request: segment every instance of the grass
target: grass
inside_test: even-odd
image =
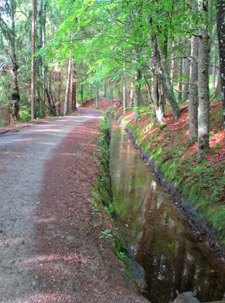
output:
[[[114,211],[114,207],[112,203],[111,180],[109,173],[109,162],[110,152],[109,147],[110,141],[109,128],[106,119],[100,124],[100,132],[97,146],[98,144],[99,157],[95,160],[99,171],[96,177],[95,187],[93,189],[93,195],[94,199],[92,203],[93,226],[98,233],[98,238],[103,241],[106,245],[110,245],[114,251],[115,255],[124,262],[128,262],[125,256],[126,246],[125,242],[121,236],[115,222],[113,218]]]

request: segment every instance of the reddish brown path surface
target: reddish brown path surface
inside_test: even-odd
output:
[[[1,183],[0,210],[0,303],[28,303],[35,302],[56,303],[91,302],[95,303],[112,302],[124,303],[147,302],[144,298],[138,295],[132,285],[124,275],[122,263],[116,259],[114,255],[108,247],[105,239],[99,239],[99,235],[92,225],[93,213],[92,203],[88,201],[92,196],[92,187],[96,170],[95,159],[98,155],[95,145],[96,141],[100,116],[97,112],[91,109],[80,109],[80,115],[62,118],[46,122],[25,129],[20,133],[8,134],[0,137],[0,179]]]

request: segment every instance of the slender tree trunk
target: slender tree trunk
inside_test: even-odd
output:
[[[44,94],[42,90],[42,80],[43,82],[42,75],[42,67],[43,63],[42,56],[38,56],[38,58],[35,58],[36,64],[35,68],[36,70],[36,90],[37,94],[36,103],[36,116],[41,116],[41,109],[44,99]],[[36,42],[35,48],[39,50],[42,46],[42,20],[43,4],[43,0],[41,0],[37,3],[36,14],[37,12],[36,21],[36,26],[38,34],[36,38],[37,44]]]
[[[141,78],[141,70],[139,69],[138,68],[135,72],[135,82],[134,99],[134,122],[137,122],[139,114],[139,108],[141,101],[141,82],[140,84]]]
[[[182,83],[183,65],[183,61],[184,60],[180,59],[178,65],[178,82],[179,80],[178,85],[178,102],[181,103],[182,101],[183,94],[182,93],[183,86]]]
[[[104,96],[106,99],[107,95],[107,79],[104,79]]]
[[[84,87],[82,83],[81,85],[80,95],[81,99],[81,105],[83,108],[83,93]]]
[[[77,101],[76,97],[77,83],[77,74],[75,65],[73,64],[72,72],[71,83],[72,81],[71,86],[72,86],[71,89],[71,109],[73,113],[76,109],[76,103]]]
[[[113,87],[111,84],[110,89],[110,105],[113,105]]]
[[[35,59],[34,55],[35,51],[35,37],[36,19],[36,1],[34,0],[32,0],[32,43],[31,62],[31,118],[32,120],[36,118],[35,101],[35,63]]]
[[[132,109],[133,105],[134,93],[133,82],[131,82],[130,89],[130,93],[129,100],[130,106]]]
[[[220,99],[222,98],[221,89],[221,74],[220,70],[218,70],[217,75],[216,87],[214,95],[215,100],[216,99]]]
[[[47,0],[43,0],[43,4],[42,19],[42,37],[41,35],[42,43],[42,47],[44,47],[46,43],[46,18],[47,4]],[[45,103],[45,92],[46,82],[47,68],[45,63],[44,66],[42,68],[42,82],[43,100],[43,104],[41,106],[41,112],[44,113]]]
[[[207,25],[202,25],[201,36],[199,39],[199,46],[198,69],[198,93],[199,97],[198,120],[198,153],[200,157],[201,154],[209,149],[209,106],[210,108],[209,101],[209,89],[208,66],[209,53],[208,38],[208,30]],[[204,15],[207,15],[208,11],[207,12],[208,6],[208,0],[201,0],[201,10]]]
[[[18,121],[19,119],[19,113],[20,107],[19,109],[20,94],[18,84],[18,68],[16,54],[16,46],[15,42],[16,38],[15,25],[15,13],[16,5],[15,0],[10,0],[11,9],[10,14],[11,20],[11,24],[9,36],[9,40],[10,50],[9,48],[11,63],[11,70],[12,84],[10,102],[10,111],[11,119],[13,122],[14,116]]]
[[[178,120],[180,116],[180,109],[178,105],[173,91],[171,87],[167,84],[167,80],[165,74],[164,75],[162,71],[160,75],[161,78],[164,91],[165,94],[167,99],[169,102],[172,108],[173,115],[175,120]]]
[[[36,107],[36,116],[38,113],[40,117],[44,117],[45,101],[45,87],[46,75],[45,77],[46,72],[46,68],[44,63],[44,59],[42,56],[38,56],[35,60],[36,78],[36,89],[37,95],[36,104],[35,109]],[[37,44],[35,47],[37,51],[37,49],[41,49],[45,44],[45,34],[46,12],[46,0],[40,0],[38,5],[37,3],[38,8],[36,8],[37,15],[36,16],[36,26],[38,29],[38,37],[36,38]]]
[[[170,83],[167,78],[161,65],[160,59],[160,55],[158,50],[157,39],[155,35],[151,37],[151,44],[153,56],[152,57],[152,62],[155,75],[156,76],[161,80],[164,92],[167,99],[171,106],[173,114],[175,120],[178,120],[180,116],[180,110],[178,105],[172,88]]]
[[[213,61],[212,76],[212,88],[215,89],[216,87],[216,55],[215,53],[213,57]]]
[[[68,64],[67,77],[67,81],[65,94],[64,111],[64,115],[68,115],[69,111],[69,95],[70,87],[71,71],[72,63],[72,59],[70,56]]]
[[[126,82],[127,81],[123,80],[123,113],[125,116],[127,104],[126,89]]]
[[[62,78],[62,74],[60,71],[58,74],[58,113],[61,117],[62,113],[62,109],[61,98],[62,82],[61,80]]]
[[[49,78],[48,85],[48,89],[47,87],[45,91],[47,98],[48,108],[50,115],[56,116],[56,109],[52,94],[51,83]]]
[[[190,142],[194,142],[197,138],[198,128],[197,115],[198,117],[198,89],[197,85],[198,77],[198,67],[197,63],[198,49],[198,38],[194,36],[192,36],[191,41],[191,53],[190,74],[190,85],[189,106],[189,138]]]
[[[176,60],[173,59],[171,63],[170,72],[171,82],[172,87],[173,85],[173,81],[175,70],[175,64]],[[173,46],[172,46],[174,49],[175,44],[173,41]],[[175,51],[173,54],[174,58],[175,56]]]
[[[163,116],[164,118],[164,108],[162,103],[163,99],[161,98],[162,92],[160,91],[161,85],[159,78],[155,75],[153,77],[152,85],[152,89],[153,109],[154,115],[156,119],[158,124],[162,125],[164,121]]]
[[[187,101],[189,98],[189,86],[190,70],[190,62],[189,58],[185,58],[187,59],[184,59],[184,68],[183,72],[185,81],[184,88],[183,97],[183,101]],[[190,55],[190,46],[188,42],[189,41],[185,41],[186,49],[187,47],[186,56],[189,57]]]
[[[15,60],[16,59],[15,56],[13,60],[12,58],[11,76],[12,78],[12,84],[10,102],[10,113],[11,119],[9,120],[13,121],[15,117],[18,121],[19,119],[19,109],[20,94],[18,84],[18,72],[17,74],[18,67]]]
[[[141,103],[141,83],[142,75],[140,65],[140,58],[141,56],[140,49],[137,45],[135,48],[135,60],[136,66],[135,75],[135,79],[134,96],[134,122],[137,122],[139,114],[139,107]]]
[[[223,113],[224,121],[224,131],[225,129],[225,4],[224,0],[217,0],[217,4],[216,6],[218,11],[217,12],[217,30],[219,46],[220,64],[221,86],[222,96]]]
[[[150,80],[151,81],[149,84],[149,81],[144,75],[144,79],[146,83],[148,90],[148,92],[151,104],[153,107],[153,103],[152,90],[151,86],[152,82],[151,84],[152,81]]]
[[[99,101],[99,83],[96,83],[95,86],[95,103],[96,107],[98,107]]]
[[[120,81],[118,85],[118,91],[117,89],[118,94],[117,92],[118,98],[118,100],[120,104],[122,103],[121,100],[122,100],[122,96],[121,92]]]
[[[123,76],[123,114],[125,115],[126,112],[127,102],[126,86],[125,71],[125,66],[123,70],[124,71]]]
[[[160,79],[158,75],[157,71],[159,68],[159,61],[158,57],[159,55],[157,46],[157,42],[152,39],[152,62],[155,73],[153,74],[152,89],[152,94],[153,104],[152,102],[153,108],[153,112],[158,124],[162,124],[163,122],[163,118],[164,114],[163,110],[163,106],[161,102],[162,101],[160,87],[161,87],[160,83]]]

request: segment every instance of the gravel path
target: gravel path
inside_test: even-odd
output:
[[[80,116],[76,115],[42,122],[20,131],[8,133],[0,136],[0,182],[1,186],[0,201],[0,303],[8,303],[55,302],[59,303],[88,302],[146,302],[144,298],[138,296],[118,268],[119,263],[112,258],[116,262],[114,275],[110,271],[111,266],[99,250],[100,245],[94,242],[94,235],[88,235],[87,229],[91,228],[88,216],[92,216],[88,199],[91,195],[90,182],[84,176],[94,177],[94,165],[89,173],[88,169],[92,164],[85,166],[95,154],[95,149],[85,156],[85,147],[91,139],[97,128],[98,114],[90,109],[83,109]],[[75,180],[68,173],[79,175],[79,179]],[[75,156],[83,159],[75,159]],[[79,191],[79,195],[75,194]]]

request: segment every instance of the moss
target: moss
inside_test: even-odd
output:
[[[111,186],[111,180],[109,172],[109,164],[110,152],[109,148],[110,142],[110,132],[108,124],[106,118],[100,126],[100,133],[98,143],[98,148],[100,156],[96,161],[99,169],[99,172],[96,177],[95,187],[93,190],[93,195],[97,200],[104,208],[108,215],[106,219],[104,219],[108,221],[104,223],[106,223],[112,231],[112,237],[106,239],[110,242],[116,256],[124,262],[127,263],[126,250],[126,244],[123,238],[120,234],[113,218],[114,213],[113,208],[112,202],[113,196]],[[101,207],[97,207],[98,211]]]

